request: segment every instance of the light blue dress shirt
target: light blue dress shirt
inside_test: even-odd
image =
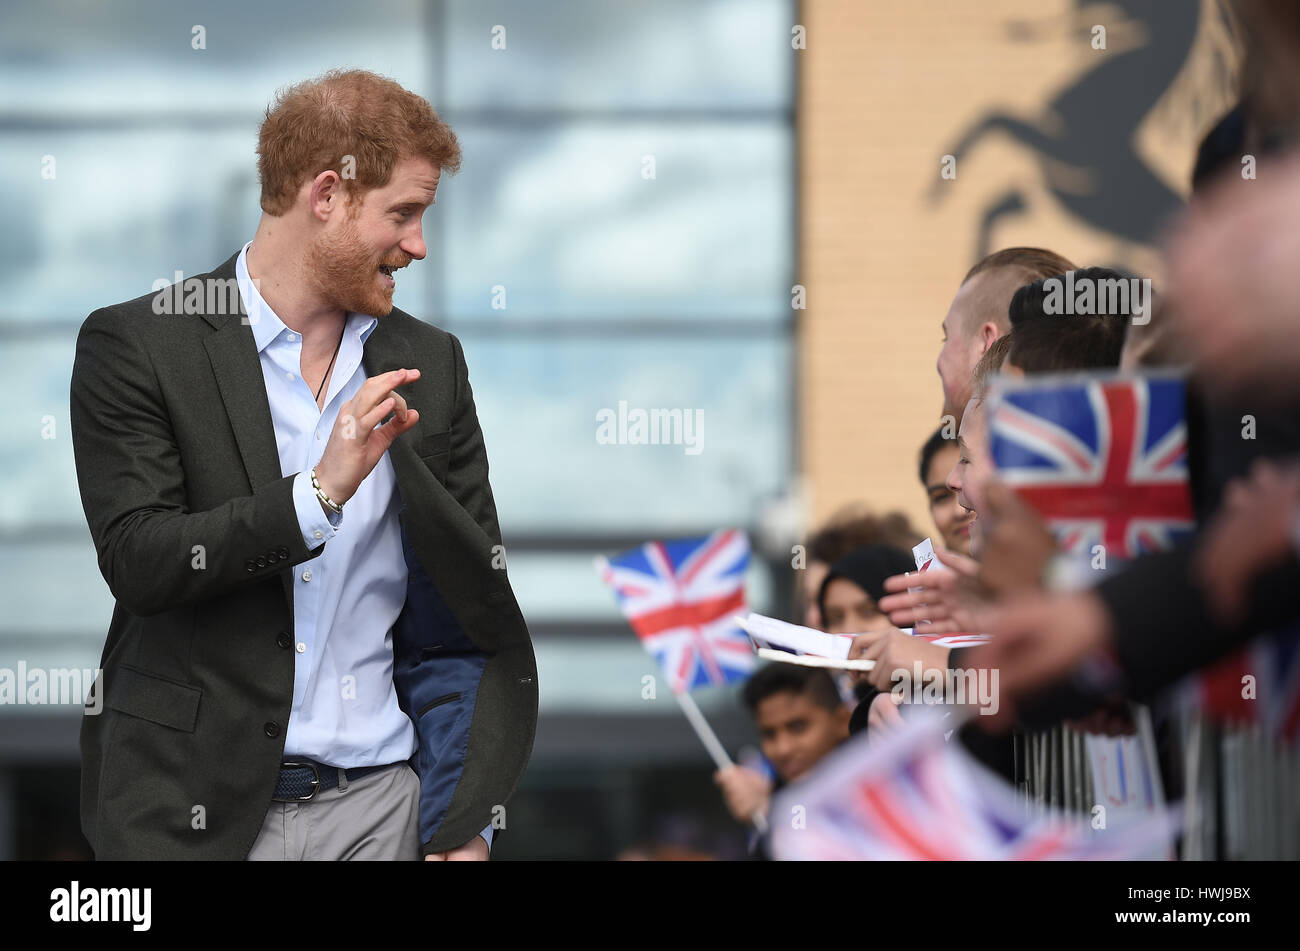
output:
[[[301,335],[287,328],[266,302],[250,278],[246,263],[249,241],[236,261],[236,276],[257,347],[275,433],[282,474],[297,473],[292,492],[303,540],[310,551],[330,542],[312,558],[294,566],[294,695],[284,748],[285,758],[304,757],[345,769],[410,760],[417,748],[413,722],[400,708],[393,681],[392,627],[405,604],[408,575],[398,520],[400,501],[392,463],[386,453],[346,503],[344,515],[326,515],[311,486],[310,471],[320,460],[343,404],[353,399],[367,378],[362,361],[364,342],[377,324],[376,317],[348,312],[343,335],[321,411],[316,404],[314,392],[301,376]],[[480,834],[491,845],[491,826]]]

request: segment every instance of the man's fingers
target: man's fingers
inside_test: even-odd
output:
[[[908,588],[917,586],[917,573],[907,572],[907,573],[891,576],[885,579],[883,587],[886,591],[895,592],[906,592]]]
[[[394,403],[391,397],[384,400],[356,420],[359,438],[365,439],[389,413],[393,407]]]
[[[963,632],[963,628],[954,620],[949,618],[936,621],[922,619],[915,622],[914,631],[918,634],[934,635]]]
[[[408,411],[406,421],[402,422],[395,416],[387,422],[373,431],[373,435],[378,438],[384,452],[392,445],[398,435],[412,428],[417,423],[419,418],[417,410],[412,409]]]
[[[399,386],[413,381],[419,378],[421,372],[417,369],[399,369],[386,372],[367,379],[353,401],[353,413],[358,416],[365,415],[377,404],[383,400],[394,395],[392,391]]]
[[[395,400],[394,409],[397,418],[404,423],[408,412],[408,407],[405,399],[394,390],[388,395]]]
[[[852,659],[865,656],[868,649],[878,642],[888,631],[873,631],[856,635],[851,643],[848,656]]]
[[[913,607],[922,602],[923,591],[886,595],[877,603],[880,611],[886,614]]]
[[[940,562],[962,576],[975,576],[979,568],[978,562],[967,556],[944,549],[935,549],[935,554]],[[938,577],[943,578],[942,573]]]

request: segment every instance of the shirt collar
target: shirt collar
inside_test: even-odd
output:
[[[291,332],[262,297],[247,268],[246,258],[251,241],[242,248],[236,262],[236,277],[259,354],[283,333]],[[378,317],[354,312],[347,312],[345,326],[363,345],[377,324]]]

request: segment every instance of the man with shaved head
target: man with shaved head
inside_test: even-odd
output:
[[[958,419],[969,398],[972,373],[980,358],[998,338],[1010,330],[1008,311],[1011,300],[1020,287],[1048,277],[1058,276],[1076,267],[1070,261],[1049,250],[1026,247],[1014,247],[997,251],[981,260],[967,273],[943,321],[943,343],[936,365],[943,386],[944,398],[943,414]]]

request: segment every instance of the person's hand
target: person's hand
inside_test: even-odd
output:
[[[459,847],[445,852],[429,854],[425,856],[425,861],[487,861],[489,857],[489,849],[486,841],[480,835],[476,835],[467,843]]]
[[[1176,224],[1167,244],[1168,319],[1176,321],[1176,329],[1188,345],[1207,386],[1230,392],[1252,391],[1258,396],[1294,397],[1300,387],[1300,272],[1293,264],[1300,256],[1300,156],[1260,163],[1256,180],[1242,181],[1239,175],[1225,175],[1207,195],[1195,199]]]
[[[341,505],[351,498],[396,438],[418,422],[418,411],[408,408],[405,399],[394,388],[419,378],[419,369],[397,369],[367,379],[355,397],[341,407],[323,454],[316,467],[317,478],[324,493]],[[395,412],[393,419],[381,426],[379,424],[389,412]]]
[[[878,606],[897,627],[911,627],[919,634],[936,634],[973,631],[978,613],[983,605],[975,589],[974,581],[979,569],[979,563],[967,556],[942,549],[935,549],[935,556],[949,571],[932,570],[921,573],[910,572],[888,578],[884,582],[885,591],[897,592],[881,598]]]
[[[868,741],[878,740],[881,736],[904,725],[904,721],[898,709],[898,702],[891,693],[881,692],[874,697],[868,710],[867,727]]]
[[[721,789],[727,809],[738,822],[750,823],[755,813],[767,814],[773,786],[766,776],[744,766],[733,765],[714,774],[714,781]]]
[[[1211,608],[1222,623],[1231,627],[1243,622],[1248,603],[1251,583],[1261,571],[1284,559],[1295,547],[1293,532],[1300,509],[1300,467],[1294,465],[1282,467],[1264,460],[1257,460],[1247,479],[1234,479],[1226,488],[1221,509],[1212,521],[1196,554],[1194,568]]]
[[[1012,597],[990,609],[982,618],[985,633],[992,635],[989,643],[973,648],[967,658],[967,666],[974,668],[999,668],[1000,712],[979,719],[987,726],[1000,730],[1013,721],[1013,700],[1060,680],[1092,653],[1110,646],[1113,639],[1113,623],[1107,607],[1094,591],[1058,594],[1026,593]]]
[[[1024,590],[1042,589],[1046,568],[1056,549],[1055,537],[1034,509],[1023,502],[1004,483],[993,481],[987,486],[985,505],[987,517],[983,535],[984,543],[978,571],[979,582],[988,591],[999,595]]]
[[[857,635],[850,647],[849,658],[873,660],[876,666],[866,673],[866,681],[886,694],[892,689],[894,673],[904,670],[909,680],[915,676],[915,662],[921,662],[922,678],[927,670],[938,670],[942,675],[947,669],[949,648],[939,647],[925,640],[893,628]]]

